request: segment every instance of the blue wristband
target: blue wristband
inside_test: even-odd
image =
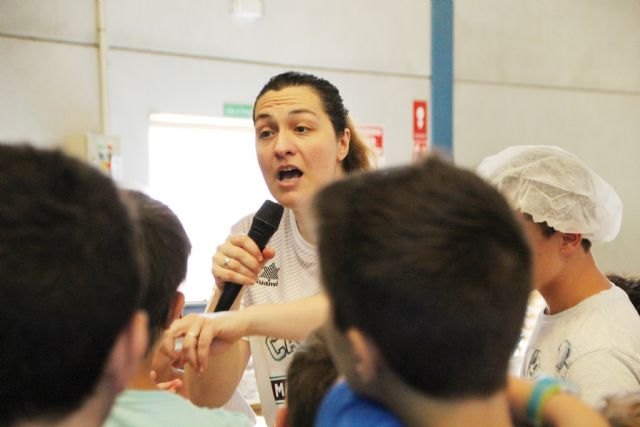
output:
[[[532,393],[527,404],[527,419],[533,426],[538,427],[543,425],[543,410],[546,403],[551,397],[561,392],[564,388],[562,382],[554,378],[545,376],[537,379]]]

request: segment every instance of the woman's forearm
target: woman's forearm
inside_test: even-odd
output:
[[[247,319],[247,336],[270,336],[280,338],[298,340],[304,339],[309,333],[323,324],[328,316],[328,301],[324,293],[299,300],[273,304],[261,304],[248,307],[240,312]]]

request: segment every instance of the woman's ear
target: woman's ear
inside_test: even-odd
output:
[[[351,132],[349,128],[345,128],[344,131],[340,137],[338,142],[339,146],[338,147],[338,159],[340,162],[345,159],[349,151],[351,136]]]

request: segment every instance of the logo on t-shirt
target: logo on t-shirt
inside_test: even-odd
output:
[[[556,362],[555,369],[556,367],[556,372],[560,377],[564,379],[566,377],[569,366],[568,360],[571,355],[572,345],[568,340],[564,340],[560,345],[557,352]]]
[[[525,358],[525,365],[524,377],[530,379],[536,378],[539,370],[541,366],[540,354],[540,350],[536,349],[528,349]]]
[[[276,361],[281,361],[287,356],[293,353],[299,344],[298,341],[281,339],[273,337],[265,337],[265,344],[271,357]]]
[[[258,278],[257,284],[264,286],[277,287],[279,283],[278,280],[278,276],[279,268],[275,266],[275,262],[265,266],[262,272]]]
[[[278,377],[271,377],[270,382],[271,380],[271,386],[274,398],[276,404],[284,402],[286,397],[286,379],[283,375]]]

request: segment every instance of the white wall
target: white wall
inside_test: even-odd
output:
[[[123,183],[143,187],[148,181],[147,144],[148,115],[153,112],[222,115],[223,103],[252,104],[256,94],[269,77],[284,70],[297,69],[323,75],[338,86],[356,122],[384,125],[386,141],[401,142],[388,145],[385,154],[386,165],[409,161],[411,154],[411,125],[412,101],[429,97],[429,37],[425,29],[430,18],[428,4],[420,0],[403,0],[394,2],[362,0],[310,2],[266,1],[264,17],[252,22],[230,15],[231,1],[192,0],[180,4],[167,0],[105,0],[107,38],[109,43],[108,68],[110,132],[121,138],[123,161]],[[3,0],[0,4],[0,108],[0,140],[29,139],[39,145],[55,145],[75,134],[100,130],[95,22],[96,6],[88,0],[58,0],[44,3],[37,0]],[[30,98],[28,105],[7,102],[10,98],[26,104],[25,97]]]
[[[125,184],[138,186],[147,184],[147,130],[149,113],[162,112],[221,115],[224,102],[251,104],[258,90],[270,75],[291,68],[319,74],[337,84],[356,122],[385,125],[386,165],[405,163],[411,159],[411,101],[429,98],[430,2],[426,0],[327,0],[321,1],[265,0],[265,16],[254,22],[240,21],[229,14],[230,0],[192,0],[177,3],[169,0],[105,0],[109,44],[108,78],[111,133],[121,137]],[[557,144],[579,155],[617,188],[626,206],[621,236],[614,242],[594,248],[603,269],[639,274],[640,200],[634,187],[640,176],[634,161],[640,157],[640,2],[636,0],[460,0],[455,2],[455,77],[454,152],[457,163],[474,168],[481,158],[512,144]],[[85,0],[1,0],[0,5],[0,140],[28,139],[42,146],[55,145],[75,134],[100,131],[100,119],[94,1]]]
[[[454,154],[457,162],[474,168],[483,157],[513,144],[548,144],[561,146],[581,157],[617,190],[625,205],[621,234],[614,242],[593,246],[598,262],[604,270],[630,274],[640,274],[640,201],[637,188],[640,177],[638,162],[640,158],[640,2],[636,0],[529,0],[517,2],[517,6],[510,0],[457,1],[455,15],[455,138]]]

